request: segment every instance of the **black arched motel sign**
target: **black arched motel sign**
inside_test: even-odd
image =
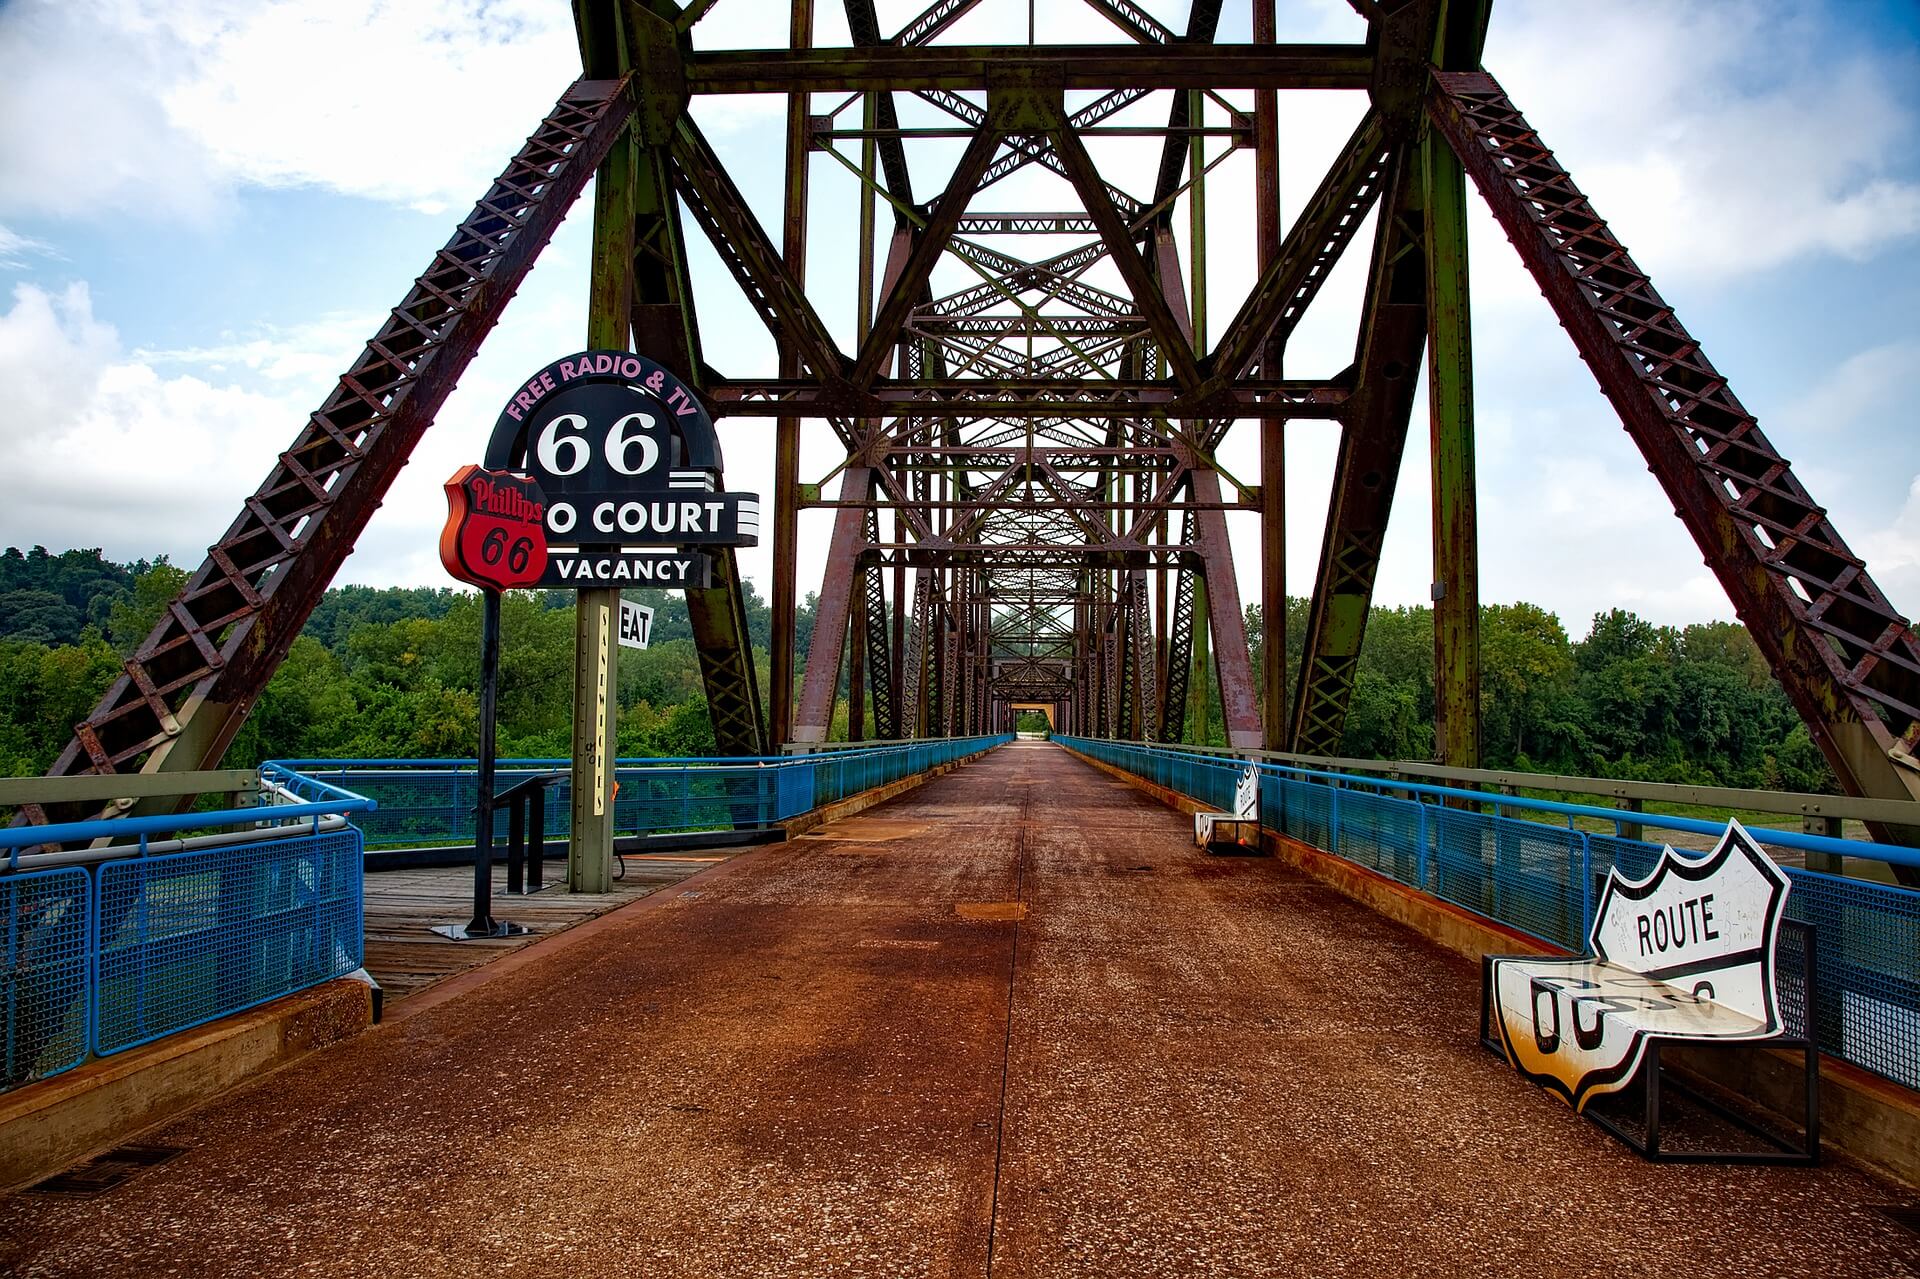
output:
[[[514,928],[491,917],[491,840],[500,591],[511,588],[614,589],[630,586],[705,588],[712,575],[703,547],[756,545],[758,538],[758,495],[723,492],[721,451],[710,416],[686,384],[650,360],[629,352],[594,349],[554,361],[517,388],[495,423],[482,466],[464,466],[445,484],[450,510],[439,544],[443,564],[456,579],[481,587],[484,605],[474,917],[467,926],[443,930],[454,936],[490,936]],[[593,714],[603,727],[608,693],[608,656],[602,655]],[[593,753],[595,812],[600,813],[608,762],[597,745]]]
[[[707,586],[709,569],[700,546],[749,546],[758,542],[758,495],[721,492],[722,455],[712,421],[701,403],[678,378],[643,356],[615,351],[589,351],[552,362],[519,388],[498,417],[485,457],[487,469],[520,472],[535,481],[545,494],[546,568],[535,585],[572,589],[641,586],[679,588]]]

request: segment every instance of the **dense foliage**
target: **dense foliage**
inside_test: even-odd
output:
[[[1571,640],[1558,618],[1531,604],[1486,606],[1482,618],[1485,756],[1491,767],[1801,790],[1831,789],[1826,767],[1744,628],[1726,622],[1661,628],[1619,609],[1596,617],[1585,639]],[[479,597],[449,589],[343,587],[328,592],[267,689],[228,757],[238,767],[271,757],[470,755],[478,736]],[[39,548],[0,553],[0,776],[43,772],[186,578],[164,559],[121,566],[88,549],[52,554]],[[573,681],[573,598],[568,592],[514,592],[504,600],[499,746],[503,755],[567,756]],[[699,755],[714,750],[698,659],[681,595],[644,589],[629,596],[656,609],[650,649],[622,653],[617,693],[620,749],[630,755]],[[1421,760],[1432,753],[1432,614],[1426,607],[1375,609],[1370,618],[1347,729],[1347,755]],[[748,585],[748,621],[763,690],[767,687],[768,609]],[[1286,629],[1290,668],[1297,671],[1307,603],[1293,600]],[[1207,679],[1207,688],[1207,739],[1222,741],[1217,697]],[[1259,609],[1246,611],[1256,669],[1263,640]],[[801,655],[814,622],[811,596],[796,618]],[[844,734],[844,696],[836,728]]]
[[[1831,772],[1744,626],[1723,621],[1663,628],[1618,608],[1594,617],[1585,639],[1572,640],[1557,616],[1529,603],[1483,606],[1481,617],[1483,748],[1486,766],[1577,775],[1809,791],[1834,790]],[[1412,760],[1431,758],[1433,747],[1433,617],[1429,607],[1375,608],[1369,618],[1342,748],[1350,756]],[[1287,637],[1291,688],[1297,674],[1307,623],[1307,601],[1290,600]],[[1249,607],[1247,617],[1257,672],[1263,640],[1258,607]]]

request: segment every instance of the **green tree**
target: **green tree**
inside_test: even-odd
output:
[[[114,596],[109,606],[106,636],[122,654],[131,655],[158,624],[169,603],[179,594],[189,578],[188,572],[171,565],[163,555],[148,568],[136,574],[129,590]]]

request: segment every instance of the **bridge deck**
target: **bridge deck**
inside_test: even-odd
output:
[[[1566,1275],[1914,1275],[1914,1237],[1872,1210],[1901,1192],[1839,1164],[1811,1170],[1646,1166],[1474,1046],[1476,969],[1270,861],[1197,856],[1182,819],[1048,745],[1018,743],[820,836],[755,852],[409,1000],[389,1024],[227,1097],[150,1138],[187,1152],[95,1201],[0,1196],[0,1272],[38,1275],[197,1274],[702,1276]]]

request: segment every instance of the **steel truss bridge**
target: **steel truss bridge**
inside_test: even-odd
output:
[[[1251,3],[1251,43],[1220,43],[1221,0],[1196,0],[1177,28],[1126,0],[1080,0],[1118,30],[1118,43],[970,45],[976,0],[936,0],[898,26],[881,26],[874,0],[843,0],[851,45],[814,48],[815,0],[794,0],[784,47],[696,52],[692,33],[728,11],[714,0],[575,0],[583,69],[293,439],[58,761],[57,774],[201,769],[217,762],[414,446],[589,177],[596,175],[589,341],[643,351],[701,390],[716,417],[771,417],[777,442],[771,689],[757,687],[736,563],[724,553],[710,588],[687,593],[717,737],[735,755],[826,739],[844,667],[856,737],[964,736],[1005,728],[1014,703],[1052,705],[1064,730],[1088,736],[1179,742],[1208,714],[1200,672],[1212,671],[1231,744],[1329,755],[1338,749],[1424,359],[1433,465],[1438,756],[1452,766],[1478,763],[1479,704],[1472,373],[1465,225],[1468,182],[1491,208],[1849,792],[1888,799],[1920,796],[1920,641],[1481,59],[1487,0],[1351,0],[1368,25],[1364,44],[1278,44],[1271,0]],[[1282,431],[1309,418],[1338,430],[1338,458],[1297,685],[1287,687]],[[695,119],[701,98],[774,93],[787,99],[782,220],[763,227]],[[1365,97],[1365,113],[1291,226],[1279,217],[1277,91],[1314,90]],[[808,286],[810,173],[857,175],[857,342],[844,350]],[[778,344],[778,377],[738,377],[704,349],[687,242],[707,240]],[[1345,253],[1367,255],[1366,288],[1351,366],[1324,381],[1286,376],[1287,343]],[[832,538],[804,678],[793,688],[797,512],[831,508]],[[1254,242],[1207,245],[1208,175],[1236,151],[1252,152]],[[1259,512],[1265,665],[1253,671],[1226,524],[1234,508]],[[826,421],[845,447],[832,495],[799,479],[801,420]],[[1208,313],[1207,254],[1231,253],[1255,283],[1232,315]],[[1257,423],[1259,473],[1231,475],[1216,456],[1230,426]],[[1121,138],[1144,161],[1114,164],[1109,151]]]

